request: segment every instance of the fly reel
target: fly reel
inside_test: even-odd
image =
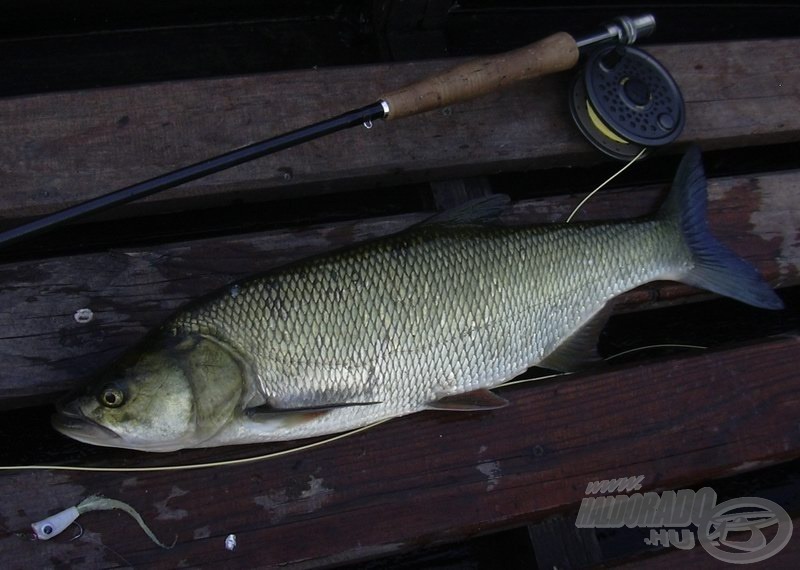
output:
[[[664,67],[645,51],[628,46],[614,46],[596,50],[572,82],[569,100],[570,111],[579,129],[593,145],[606,154],[620,160],[629,161],[643,151],[646,155],[651,148],[669,144],[677,138],[685,124],[684,102],[677,84]]]

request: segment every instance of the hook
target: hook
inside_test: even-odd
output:
[[[78,534],[73,537],[69,540],[71,542],[76,540],[82,537],[84,533],[84,529],[77,521],[73,521],[75,522],[71,523],[78,527],[79,531]]]

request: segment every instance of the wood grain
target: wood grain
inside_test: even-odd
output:
[[[77,386],[136,342],[185,303],[242,278],[295,260],[399,231],[428,216],[422,213],[387,218],[163,245],[158,247],[72,256],[0,265],[0,407],[16,407],[50,399],[56,394]],[[800,283],[800,205],[795,198],[800,190],[800,172],[722,179],[711,181],[709,214],[714,234],[757,267],[777,287]],[[602,220],[637,217],[654,211],[665,189],[649,188],[600,193],[579,213],[578,220]],[[563,221],[580,199],[579,195],[518,202],[503,220],[510,224],[531,224]],[[622,297],[618,310],[625,311],[679,302],[698,296],[698,291],[682,285],[661,283],[644,286]],[[75,322],[76,311],[89,308],[93,316],[89,323]]]
[[[442,60],[415,63],[311,70],[62,93],[0,100],[0,220],[13,220],[50,212],[249,143],[314,122],[377,99],[377,95],[449,68],[459,61]],[[602,161],[571,123],[566,105],[567,73],[535,80],[470,102],[390,124],[378,122],[372,130],[359,129],[343,132],[210,177],[107,214],[116,217],[143,210],[185,210],[187,197],[203,197],[212,204],[244,199],[263,199],[423,180],[455,178],[512,170]],[[687,126],[679,141],[699,141],[704,148],[724,148],[800,140],[800,39],[647,47],[674,74],[687,102]]]
[[[694,482],[736,473],[800,455],[799,404],[795,358],[800,345],[798,337],[781,337],[726,350],[502,389],[512,405],[500,411],[470,414],[424,413],[390,422],[365,433],[317,449],[257,464],[184,472],[144,474],[21,472],[0,475],[0,520],[7,534],[0,536],[0,558],[10,567],[41,567],[80,564],[107,567],[147,564],[151,568],[204,565],[309,568],[396,552],[532,522],[579,504],[589,481],[643,474],[643,490],[682,488]],[[174,549],[165,552],[152,545],[127,517],[109,513],[94,513],[83,516],[84,537],[71,543],[66,536],[45,543],[26,541],[13,533],[26,532],[27,524],[74,504],[93,492],[131,502],[162,538],[179,537]],[[164,457],[131,453],[128,463],[141,466],[163,462]],[[230,553],[222,544],[229,532],[238,535],[238,548]],[[267,447],[251,446],[245,454],[256,454]],[[205,458],[220,457],[219,451],[209,449]]]
[[[500,389],[512,405],[489,413],[424,412],[317,449],[260,463],[186,472],[102,474],[20,470],[0,473],[0,560],[2,568],[121,567],[317,568],[410,551],[515,527],[530,529],[539,563],[549,566],[600,561],[606,554],[590,532],[574,532],[574,514],[589,481],[643,474],[643,491],[685,488],[800,457],[797,334],[763,337],[762,311],[725,313],[726,303],[707,303],[697,309],[724,306],[714,327],[736,327],[749,342],[736,345],[708,342],[717,349],[600,367],[587,373]],[[448,60],[295,71],[0,98],[0,227],[67,206],[204,158],[340,113],[464,61]],[[400,231],[430,214],[420,213],[101,252],[0,265],[0,410],[43,402],[76,385],[124,351],[184,303],[248,275],[338,247]],[[209,206],[365,189],[378,195],[382,188],[412,182],[430,183],[436,210],[491,191],[488,174],[590,164],[606,160],[580,137],[565,106],[569,73],[532,81],[421,116],[343,132],[102,215],[107,218],[130,218],[148,212],[188,212]],[[709,150],[800,142],[800,39],[646,46],[670,71],[686,96],[687,126],[672,154],[692,140]],[[710,220],[714,233],[780,288],[800,285],[800,170],[753,174],[754,168],[779,168],[773,159],[750,161],[747,174],[710,182]],[[284,448],[291,443],[150,454],[85,446],[50,431],[45,408],[25,408],[2,412],[6,464],[22,455],[56,463],[149,466],[245,457]],[[82,516],[83,537],[70,543],[71,532],[47,542],[31,542],[29,524],[79,502],[89,494],[101,494],[131,503],[164,541],[179,538],[173,550],[157,549],[127,516],[115,511]],[[577,220],[606,220],[651,214],[666,191],[661,185],[603,192],[586,206]],[[625,294],[616,309],[628,312],[707,299],[709,295],[679,284],[654,283]],[[563,221],[582,196],[564,195],[515,203],[503,221],[512,225]],[[644,329],[691,328],[699,319],[683,321],[684,310],[616,317],[610,326],[641,345]],[[622,567],[712,565],[715,561],[699,548],[630,562]],[[377,2],[382,6],[401,4],[404,18],[430,31],[414,14],[446,8],[439,2]],[[794,569],[800,552],[796,540],[767,564]],[[238,549],[226,551],[223,540],[231,532],[238,537]],[[467,6],[471,28],[487,19]],[[50,45],[72,44],[77,38],[64,36]],[[783,295],[795,307],[797,289]],[[519,176],[491,178],[510,185]],[[773,318],[797,321],[787,310]],[[719,153],[725,160],[744,151]]]
[[[711,557],[700,545],[685,552],[674,548],[666,549],[655,555],[638,557],[633,560],[607,564],[603,567],[621,570],[673,570],[677,567],[681,568],[700,567],[711,570],[721,570],[730,569],[731,564]],[[795,570],[800,564],[800,541],[794,539],[789,541],[781,551],[758,564],[762,567],[772,570]],[[800,519],[794,518],[792,522],[793,528],[797,529],[800,524]]]

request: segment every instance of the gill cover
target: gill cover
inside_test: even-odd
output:
[[[105,372],[83,395],[73,398],[59,406],[59,412],[53,419],[54,427],[66,435],[87,443],[152,451],[169,451],[197,445],[214,436],[233,416],[239,408],[244,379],[244,368],[238,356],[229,348],[212,337],[198,334],[182,334],[177,336],[160,335],[126,356],[117,364]]]

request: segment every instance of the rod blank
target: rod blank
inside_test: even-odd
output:
[[[34,236],[69,222],[125,204],[241,164],[326,135],[384,117],[385,109],[381,102],[378,102],[346,113],[263,141],[257,142],[235,150],[112,192],[42,217],[20,226],[0,232],[0,247]]]
[[[601,43],[615,42],[629,44],[651,33],[656,25],[652,14],[635,17],[620,17],[592,35],[577,40],[565,33],[561,32],[519,49],[503,54],[468,62],[437,76],[428,78],[388,94],[375,103],[343,114],[197,163],[101,196],[42,217],[28,223],[0,233],[0,248],[44,232],[64,224],[168,189],[317,138],[364,123],[382,118],[399,118],[431,110],[477,97],[495,90],[505,88],[517,82],[571,68],[577,63],[580,49]]]

